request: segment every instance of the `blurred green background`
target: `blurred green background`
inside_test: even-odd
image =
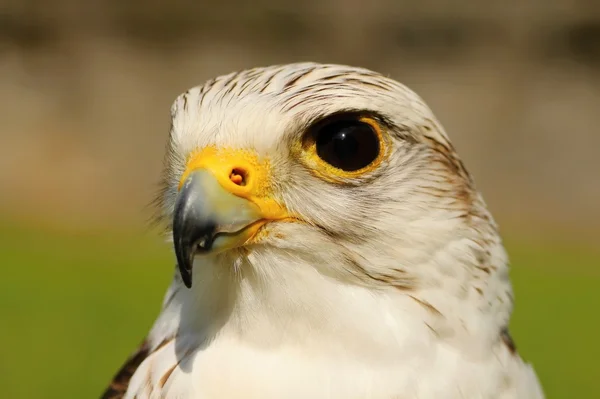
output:
[[[371,68],[403,82],[423,96],[445,126],[500,225],[511,257],[516,299],[512,330],[520,354],[535,366],[548,398],[600,398],[600,345],[596,339],[600,332],[600,244],[600,2],[580,0],[512,0],[496,2],[425,0],[419,2],[382,0],[314,0],[301,3],[290,0],[230,1],[0,0],[0,261],[2,268],[0,299],[0,379],[3,398],[97,398],[118,367],[143,338],[156,315],[175,263],[163,236],[148,227],[149,207],[157,186],[168,127],[170,104],[179,93],[216,75],[255,66],[308,60],[351,64]]]

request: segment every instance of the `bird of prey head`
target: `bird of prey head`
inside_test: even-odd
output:
[[[175,397],[212,397],[208,392],[221,392],[224,397],[296,397],[292,392],[303,392],[299,397],[423,397],[535,397],[530,377],[515,351],[507,329],[513,302],[505,254],[494,222],[472,180],[439,122],[423,101],[409,89],[395,81],[363,68],[303,63],[248,70],[219,77],[179,95],[173,105],[162,191],[159,198],[161,218],[170,227],[179,272],[165,300],[164,308],[145,345],[146,358],[135,374],[130,392],[169,392]],[[267,389],[260,387],[269,372],[284,380]],[[200,388],[185,379],[186,373],[205,384]],[[248,350],[262,351],[272,357],[250,354]]]

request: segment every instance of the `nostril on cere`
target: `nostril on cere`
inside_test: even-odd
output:
[[[240,169],[234,168],[231,172],[229,177],[232,182],[237,185],[241,186],[245,186],[246,184],[246,176],[245,171],[244,171]]]

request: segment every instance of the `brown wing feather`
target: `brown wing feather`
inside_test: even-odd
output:
[[[128,387],[131,377],[145,358],[149,355],[150,349],[148,342],[144,341],[135,353],[130,357],[113,378],[113,379],[108,387],[101,397],[101,399],[118,399],[123,398]]]

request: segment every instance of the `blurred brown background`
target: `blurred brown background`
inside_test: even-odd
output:
[[[163,146],[167,135],[170,104],[179,93],[212,77],[246,67],[306,60],[353,64],[371,68],[407,84],[425,98],[445,126],[497,218],[510,228],[536,231],[551,228],[574,231],[600,231],[600,0],[458,1],[329,0],[296,2],[291,0],[227,1],[151,1],[0,0],[0,214],[67,226],[138,225],[149,215],[145,206],[151,199],[161,166]]]
[[[254,1],[178,0],[0,0],[0,266],[0,385],[6,398],[97,398],[119,366],[144,337],[156,315],[175,263],[170,247],[145,223],[152,213],[148,205],[156,191],[169,124],[169,107],[178,94],[215,76],[255,66],[302,61],[341,63],[367,67],[402,81],[421,95],[442,121],[501,227],[512,263],[511,275],[517,299],[511,327],[520,354],[534,365],[549,398],[600,398],[598,375],[600,317],[597,310],[600,271],[600,0],[411,0],[258,0]]]

